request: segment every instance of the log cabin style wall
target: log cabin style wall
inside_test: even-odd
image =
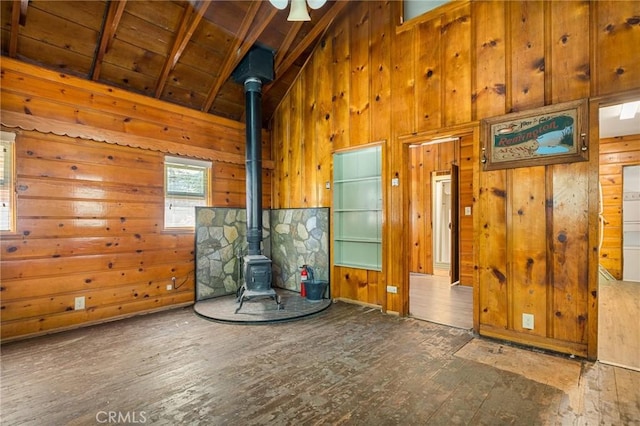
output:
[[[198,112],[102,85],[46,70],[3,57],[1,98],[3,130],[16,132],[17,228],[15,233],[2,235],[0,264],[2,308],[2,340],[44,333],[190,303],[194,302],[194,233],[163,231],[164,191],[164,155],[168,154],[212,160],[212,205],[223,207],[245,207],[244,124]],[[271,171],[264,170],[263,205],[270,205]],[[271,169],[269,135],[264,134],[263,165]],[[74,310],[75,296],[85,296],[85,310]],[[176,290],[166,290],[172,276],[176,278]]]
[[[462,243],[461,253],[474,282],[474,327],[480,334],[594,358],[597,345],[597,214],[598,148],[596,116],[591,110],[590,159],[586,162],[481,172],[479,122],[484,118],[574,100],[640,89],[640,57],[633,52],[640,41],[640,3],[631,1],[521,2],[453,2],[399,26],[399,2],[372,1],[355,3],[333,25],[279,107],[273,119],[273,157],[276,162],[273,197],[274,207],[331,206],[330,192],[324,189],[325,180],[330,182],[331,152],[383,140],[384,243],[382,272],[333,267],[332,294],[381,307],[384,311],[408,314],[408,279],[411,244],[409,208],[411,171],[408,144],[418,139],[440,135],[461,135],[460,157],[466,164],[460,175],[461,192],[473,206],[473,237]],[[534,314],[535,329],[522,329],[521,313]],[[398,294],[386,293],[386,285],[398,285]],[[399,177],[400,187],[391,187],[391,178]]]
[[[623,166],[640,165],[640,135],[631,135],[614,138],[608,138],[600,140],[600,156],[599,173],[602,192],[602,215],[604,222],[600,255],[600,263],[612,276],[621,281],[623,277],[623,258],[622,254],[623,240],[622,222],[623,210]]]

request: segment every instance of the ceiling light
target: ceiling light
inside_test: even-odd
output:
[[[633,119],[637,111],[640,106],[640,101],[634,101],[636,102],[631,102],[623,103],[619,117],[620,120]]]
[[[289,15],[287,19],[289,21],[310,21],[310,17],[307,8],[307,4],[312,9],[317,9],[323,6],[326,2],[326,0],[291,0],[291,6]],[[269,0],[272,5],[278,9],[282,10],[286,8],[290,0]]]

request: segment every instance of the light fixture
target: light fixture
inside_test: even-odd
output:
[[[310,21],[310,17],[307,8],[307,4],[312,9],[318,9],[326,3],[326,0],[291,0],[290,12],[287,21]],[[287,6],[290,0],[269,0],[271,4],[279,10],[284,10]]]
[[[621,109],[620,116],[619,114],[619,119],[622,120],[630,119],[634,118],[637,111],[640,106],[640,101],[634,101],[636,102],[631,102],[623,103]]]

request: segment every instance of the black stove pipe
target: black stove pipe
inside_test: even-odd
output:
[[[261,255],[262,230],[263,226],[262,219],[262,177],[261,132],[261,114],[262,82],[260,78],[250,77],[244,81],[246,108],[246,193],[247,229],[248,255]]]

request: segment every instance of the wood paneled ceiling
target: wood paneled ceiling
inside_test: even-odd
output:
[[[187,107],[243,122],[245,104],[243,88],[229,76],[251,46],[257,43],[274,50],[276,80],[263,88],[263,120],[266,124],[318,41],[336,16],[346,8],[348,1],[329,1],[319,10],[310,10],[311,22],[287,22],[289,8],[279,11],[267,1],[207,0],[176,1],[116,0],[67,1],[63,0],[1,0],[0,16],[2,20],[1,37],[2,55]]]

